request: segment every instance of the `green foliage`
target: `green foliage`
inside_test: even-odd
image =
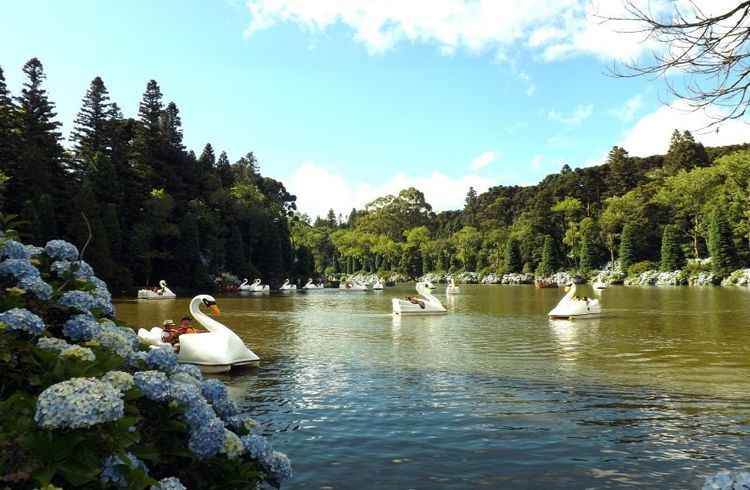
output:
[[[666,225],[663,232],[661,246],[660,269],[662,271],[668,272],[682,269],[684,266],[684,258],[679,239],[679,233],[676,225]]]
[[[724,212],[719,206],[712,214],[709,226],[709,237],[708,244],[711,257],[712,270],[715,275],[721,277],[727,277],[733,270],[736,265],[736,257],[733,243],[732,242],[732,233]]]
[[[632,223],[626,223],[623,228],[622,235],[620,243],[618,256],[622,270],[628,271],[635,262],[637,258],[634,243],[635,239],[634,235],[636,231],[636,226]]]
[[[537,275],[544,277],[554,274],[557,270],[557,259],[555,250],[554,239],[550,236],[545,236],[541,261],[536,271]]]
[[[517,242],[512,238],[506,240],[504,258],[504,272],[509,273],[516,273],[521,272],[522,267],[520,251]]]
[[[631,277],[636,277],[644,272],[657,269],[657,264],[651,261],[640,261],[630,265],[627,269],[622,269],[627,271],[627,275]]]

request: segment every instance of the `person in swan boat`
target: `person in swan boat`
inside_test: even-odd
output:
[[[179,341],[179,336],[184,334],[201,333],[204,331],[194,328],[192,325],[190,317],[185,316],[181,319],[179,327],[171,320],[164,321],[164,332],[163,337],[164,341],[173,344],[177,344]]]

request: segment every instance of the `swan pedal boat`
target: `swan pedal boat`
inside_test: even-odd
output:
[[[179,347],[177,358],[180,363],[197,365],[204,373],[216,373],[227,372],[233,368],[258,365],[260,359],[231,329],[210,317],[200,310],[200,304],[204,305],[215,315],[219,315],[220,311],[214,298],[209,295],[198,295],[192,299],[189,309],[191,316],[208,331],[203,333],[181,334],[178,339]],[[140,328],[138,333],[139,340],[153,349],[164,348],[173,349],[172,344],[163,341],[163,330],[159,327],[155,327],[150,330]]]
[[[446,287],[446,294],[459,294],[460,292],[460,287],[456,285],[455,280],[453,277],[451,277],[447,286]]]
[[[324,288],[324,284],[315,284],[312,279],[308,279],[307,283],[303,286],[303,289],[322,289]]]
[[[372,285],[372,289],[375,290],[384,290],[384,286],[383,282],[379,279],[376,279]]]
[[[244,278],[243,283],[239,286],[239,290],[245,292],[270,292],[270,286],[261,284],[261,279],[256,279],[252,284],[248,284],[248,279]]]
[[[437,298],[431,293],[435,286],[429,282],[417,282],[416,289],[421,298],[409,298],[405,299],[393,298],[392,301],[393,314],[402,316],[447,314],[447,310]]]
[[[576,296],[576,287],[575,283],[571,283],[566,288],[566,294],[561,300],[556,307],[549,312],[549,319],[564,319],[587,318],[596,317],[601,315],[601,306],[598,299],[586,299]]]
[[[162,280],[159,283],[160,289],[155,292],[150,289],[140,289],[136,298],[141,299],[157,300],[164,299],[175,299],[176,297],[175,293],[168,288],[166,281]]]
[[[291,284],[289,280],[290,279],[286,279],[282,286],[280,288],[281,291],[293,291],[297,289],[297,285],[295,284]]]
[[[343,290],[354,291],[366,291],[370,288],[365,284],[363,284],[355,280],[351,281],[347,281],[343,282],[339,285],[339,289]]]

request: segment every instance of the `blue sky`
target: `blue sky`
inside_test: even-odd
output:
[[[613,144],[624,144],[634,155],[661,152],[674,126],[696,129],[702,121],[701,115],[683,113],[661,103],[665,96],[661,83],[640,79],[615,79],[604,75],[610,62],[641,57],[649,46],[600,26],[597,16],[620,0],[600,5],[594,0],[537,0],[477,3],[466,0],[387,2],[372,0],[129,1],[121,2],[4,1],[0,30],[0,63],[14,93],[20,88],[22,64],[33,55],[43,60],[48,77],[47,86],[67,133],[90,80],[99,74],[126,115],[134,115],[147,80],[157,79],[167,100],[174,100],[181,110],[187,146],[199,153],[206,141],[227,152],[233,161],[249,150],[257,153],[263,173],[283,180],[299,197],[302,210],[314,215],[334,206],[340,212],[407,185],[418,185],[438,209],[459,207],[469,184],[483,190],[494,184],[533,184],[565,163],[575,167],[599,162]],[[708,144],[735,142],[739,129],[706,136]]]

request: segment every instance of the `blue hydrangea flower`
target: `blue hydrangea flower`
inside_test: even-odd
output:
[[[129,390],[134,387],[134,379],[132,375],[126,372],[113,370],[106,373],[102,378],[102,380],[108,383],[121,393],[127,392]]]
[[[258,423],[251,417],[247,415],[234,415],[224,419],[225,426],[233,430],[242,432],[243,431],[251,431],[255,429]]]
[[[175,371],[169,378],[171,383],[179,383],[192,385],[199,389],[200,387],[200,381],[187,374],[183,372]]]
[[[104,330],[112,330],[118,333],[124,337],[127,341],[132,349],[138,349],[140,343],[136,332],[132,328],[118,325],[110,320],[106,319],[100,322],[101,325]]]
[[[188,444],[190,451],[200,458],[208,458],[216,455],[224,448],[226,437],[226,431],[223,424],[218,418],[214,418],[203,425],[199,427],[195,427],[191,429]]]
[[[19,308],[14,308],[0,314],[0,322],[6,325],[9,330],[14,331],[20,331],[35,336],[41,335],[45,329],[45,325],[42,319],[27,309]]]
[[[70,271],[71,262],[67,260],[55,260],[50,266],[50,271],[58,277],[62,278],[66,273]]]
[[[228,395],[227,388],[220,380],[213,379],[204,380],[201,386],[203,396],[211,403],[227,399]]]
[[[48,256],[53,259],[73,261],[77,259],[79,255],[79,252],[76,246],[63,240],[50,240],[45,246],[45,250]]]
[[[24,245],[14,240],[8,240],[0,244],[0,259],[29,259],[31,255]]]
[[[36,345],[39,349],[55,352],[60,352],[71,346],[65,340],[53,337],[40,337],[37,341]]]
[[[23,289],[32,294],[37,298],[43,301],[47,301],[51,299],[53,292],[53,288],[39,277],[24,277],[19,282],[18,286]]]
[[[269,471],[271,474],[272,479],[278,482],[282,482],[291,479],[293,475],[291,464],[287,456],[283,453],[277,451],[273,451],[270,462],[268,466]]]
[[[102,483],[106,485],[112,485],[118,487],[128,487],[127,477],[123,474],[121,466],[125,466],[132,469],[138,469],[142,470],[144,474],[148,474],[148,470],[145,464],[134,455],[128,451],[125,462],[120,457],[112,455],[106,458],[103,463],[103,468],[100,477]]]
[[[135,384],[145,396],[147,398],[154,401],[164,401],[168,399],[170,394],[170,387],[168,379],[164,373],[157,371],[139,371],[132,376]]]
[[[178,478],[172,477],[162,479],[156,484],[151,486],[149,490],[187,490],[185,486],[181,482]]]
[[[102,329],[100,324],[90,314],[79,314],[70,318],[64,323],[63,330],[63,334],[68,338],[76,342],[83,341],[87,341],[91,340],[100,333]]]
[[[254,459],[266,466],[270,466],[273,450],[270,444],[266,438],[260,435],[247,435],[240,438],[248,454]]]
[[[94,276],[94,271],[92,267],[86,262],[82,260],[71,262],[74,270],[73,275],[78,279],[87,280]]]
[[[160,370],[167,373],[171,373],[177,368],[177,357],[173,350],[169,348],[157,348],[149,351],[146,358],[146,362],[149,367]]]
[[[29,258],[41,255],[45,251],[44,248],[35,246],[33,245],[24,245],[25,250],[26,248],[27,255]]]
[[[73,345],[60,352],[60,357],[67,359],[71,359],[83,362],[93,362],[97,359],[94,353],[91,349],[77,345]]]
[[[146,362],[147,352],[143,351],[133,351],[128,355],[127,359],[127,363],[128,367],[135,369],[141,369],[145,366]]]
[[[225,443],[222,452],[227,455],[228,459],[235,459],[241,456],[245,451],[244,446],[240,438],[236,434],[229,430],[225,430]]]
[[[95,276],[92,276],[87,279],[95,288],[96,294],[105,295],[108,299],[112,299],[106,283],[102,280]]]
[[[40,274],[37,268],[27,259],[6,259],[0,263],[0,276],[10,276],[19,281],[26,278],[40,278]]]
[[[190,364],[179,364],[174,371],[177,373],[184,373],[198,380],[202,380],[203,378],[202,372],[198,366]]]
[[[92,378],[73,378],[48,387],[38,396],[34,421],[43,429],[70,429],[87,428],[99,424],[117,420],[123,416],[124,410],[124,404],[119,392],[108,383]]]
[[[199,387],[194,384],[181,382],[177,380],[172,380],[170,383],[170,398],[179,404],[184,407],[189,407],[201,401],[205,402],[205,399],[203,398]]]
[[[115,310],[114,306],[111,301],[110,301],[95,297],[95,303],[94,308],[100,311],[103,316],[110,317],[115,317]]]
[[[97,303],[93,296],[87,292],[75,290],[76,291],[69,291],[65,292],[59,302],[62,305],[79,310],[81,312],[88,313],[92,309],[96,307]]]
[[[110,327],[108,328],[102,328],[93,338],[93,340],[100,344],[100,345],[126,359],[133,350],[131,339],[117,327]]]

